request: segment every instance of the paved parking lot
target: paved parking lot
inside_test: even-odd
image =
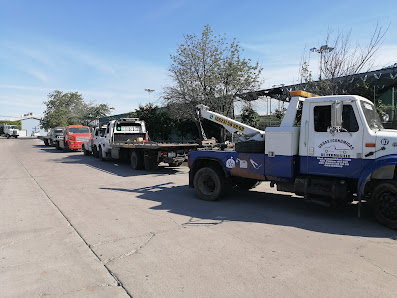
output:
[[[128,165],[109,161],[103,162],[78,152],[64,152],[45,146],[39,139],[0,139],[0,297],[66,296],[133,297],[321,297],[341,297],[364,296],[395,297],[397,290],[397,232],[380,226],[365,209],[361,219],[356,217],[356,206],[348,206],[340,211],[312,204],[285,194],[275,193],[266,182],[248,192],[233,190],[220,202],[206,202],[199,200],[188,186],[188,170],[186,166],[178,168],[162,167],[156,172],[134,171]]]

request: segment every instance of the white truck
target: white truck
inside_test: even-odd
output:
[[[280,126],[266,128],[263,141],[255,141],[251,140],[237,144],[233,150],[199,150],[189,153],[189,186],[193,188],[201,199],[213,201],[221,198],[226,189],[236,186],[247,189],[254,187],[261,181],[270,181],[270,187],[278,186],[276,190],[298,194],[308,200],[335,205],[357,201],[359,208],[364,199],[373,210],[375,216],[379,222],[391,228],[397,229],[397,131],[383,128],[381,121],[372,102],[360,96],[348,95],[314,97],[309,93],[295,90],[291,95],[291,100]],[[220,115],[221,119],[216,122],[215,115],[201,107],[204,117],[230,128],[241,135],[245,134],[247,126]],[[261,130],[255,138],[260,140]]]
[[[152,170],[157,168],[160,162],[168,163],[171,166],[180,166],[187,158],[188,152],[196,148],[198,144],[161,143],[148,141],[148,136],[144,122],[136,118],[121,118],[123,119],[113,120],[108,123],[104,135],[100,139],[98,149],[98,155],[101,160],[114,159],[120,159],[129,160],[133,169],[137,170],[141,169]]]
[[[56,142],[64,140],[63,139],[63,137],[64,127],[54,127],[56,128],[51,128],[47,135],[47,136],[40,137],[42,136],[38,136],[39,139],[43,139],[45,145],[48,146],[55,146]]]
[[[20,134],[19,130],[17,125],[4,124],[3,127],[3,132],[4,136],[8,139],[11,137],[18,138],[18,137]]]
[[[102,125],[104,126],[94,128],[92,131],[92,138],[90,139],[84,140],[82,144],[82,149],[84,153],[84,155],[88,156],[92,154],[96,157],[98,158],[99,156],[99,147],[101,140],[103,137],[105,133],[106,129],[106,125]]]

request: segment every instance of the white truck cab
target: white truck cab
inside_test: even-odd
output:
[[[20,133],[17,125],[4,124],[3,129],[4,136],[8,139],[11,137],[18,138],[18,137]]]

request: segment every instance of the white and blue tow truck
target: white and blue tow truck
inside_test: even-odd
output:
[[[318,97],[303,91],[293,91],[287,110],[279,127],[268,127],[264,132],[208,110],[206,106],[197,106],[201,117],[218,123],[242,139],[232,150],[224,146],[217,150],[211,149],[198,150],[189,153],[189,186],[193,188],[201,199],[211,201],[221,198],[226,189],[236,186],[247,189],[252,188],[262,181],[270,181],[271,188],[276,185],[278,191],[294,193],[307,199],[331,205],[356,202],[360,205],[364,200],[371,206],[378,221],[386,226],[397,229],[397,130],[384,129],[374,104],[368,99],[354,95],[338,95]]]

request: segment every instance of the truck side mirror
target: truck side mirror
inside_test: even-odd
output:
[[[332,104],[331,115],[331,127],[335,128],[339,128],[342,127],[342,117],[343,107],[343,103],[339,101],[337,101]]]

